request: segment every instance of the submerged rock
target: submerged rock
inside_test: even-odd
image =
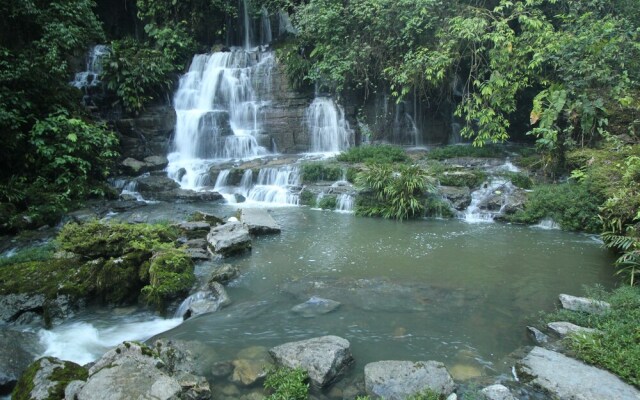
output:
[[[213,227],[207,237],[209,249],[212,253],[219,254],[223,256],[227,256],[243,252],[250,249],[252,244],[248,228],[239,222],[230,222],[223,225]]]
[[[636,400],[640,399],[640,391],[622,381],[611,373],[586,364],[553,351],[547,350],[536,346],[526,357],[517,364],[519,374],[522,379],[549,392],[554,398],[571,400],[596,399],[623,399]]]
[[[588,298],[581,297],[577,297],[565,294],[560,294],[559,299],[561,303],[563,308],[573,311],[583,312],[591,314],[595,314],[599,315],[609,311],[610,307],[609,303]]]
[[[301,368],[307,371],[310,379],[313,384],[318,387],[326,387],[335,380],[338,376],[342,375],[353,362],[349,341],[337,336],[325,336],[301,341],[287,343],[273,348],[268,351],[278,365],[293,368]]]
[[[239,276],[240,272],[238,268],[233,266],[230,264],[223,264],[211,273],[209,277],[209,283],[216,282],[221,284],[225,284]]]
[[[310,299],[303,303],[295,306],[291,309],[292,312],[297,313],[304,317],[314,317],[318,315],[325,314],[335,310],[342,304],[338,302],[333,300],[313,296]]]
[[[211,282],[203,289],[193,294],[183,301],[176,312],[175,317],[187,319],[194,316],[217,311],[221,308],[230,304],[231,301],[224,288],[222,285],[216,282]]]
[[[446,396],[450,395],[455,388],[455,383],[443,363],[432,361],[421,362],[403,361],[380,361],[367,364],[364,369],[366,390],[369,395],[383,398],[387,400],[401,400],[429,389],[441,395]]]
[[[273,365],[273,363],[266,347],[258,346],[253,346],[238,352],[238,358],[232,362],[233,369],[233,373],[230,379],[234,382],[247,386],[251,386],[266,377],[268,371]]]
[[[246,225],[250,233],[257,235],[261,234],[280,233],[281,229],[280,225],[276,222],[266,210],[257,208],[244,208],[241,212],[240,220]]]

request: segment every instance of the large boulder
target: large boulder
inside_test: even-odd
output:
[[[565,294],[560,294],[559,299],[561,303],[563,308],[573,311],[583,312],[591,314],[602,314],[606,312],[610,309],[610,304],[605,302],[583,297],[578,297]]]
[[[9,394],[17,382],[19,378],[36,357],[37,355],[42,353],[45,350],[39,342],[39,338],[35,333],[27,332],[21,332],[10,330],[0,330],[0,349],[4,349],[0,354],[0,395]]]
[[[350,344],[348,340],[337,336],[325,336],[316,338],[294,342],[287,343],[273,348],[268,351],[278,365],[291,368],[301,368],[307,371],[310,379],[313,384],[318,387],[323,387],[327,386],[331,383],[339,376],[345,372],[349,365],[353,364],[353,358],[350,349]]]
[[[640,400],[640,391],[622,381],[611,373],[583,363],[556,352],[539,347],[534,347],[517,365],[517,370],[522,380],[530,383],[547,391],[554,398],[562,400],[576,400],[617,399]]]
[[[206,238],[210,230],[211,226],[208,222],[183,222],[176,225],[177,228],[184,234],[187,239],[201,239]]]
[[[262,234],[279,233],[281,232],[281,227],[271,216],[266,210],[257,208],[246,208],[241,211],[240,220],[246,225],[250,233],[256,235]]]
[[[55,400],[65,398],[65,390],[68,384],[73,381],[84,381],[87,377],[87,370],[77,364],[69,361],[65,361],[52,357],[45,357],[37,360],[29,366],[18,382],[12,394],[12,398],[17,399],[44,400]]]
[[[0,296],[0,321],[17,325],[32,325],[48,327],[65,319],[73,315],[75,309],[80,306],[68,296],[64,295],[60,295],[52,299],[48,299],[44,295],[35,293],[15,293]]]
[[[172,179],[166,176],[158,175],[148,175],[136,179],[137,189],[142,195],[146,197],[153,198],[158,193],[164,192],[179,188],[181,186]]]
[[[455,390],[455,383],[443,363],[433,361],[419,362],[405,361],[380,361],[367,364],[364,369],[366,390],[369,395],[387,400],[402,400],[410,396],[429,390],[444,396],[450,395]]]
[[[207,240],[209,244],[209,249],[212,253],[227,256],[243,252],[250,249],[252,244],[249,231],[245,225],[239,222],[230,222],[223,225],[213,227],[207,237]]]

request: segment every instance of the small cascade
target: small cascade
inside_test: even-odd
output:
[[[546,230],[561,230],[561,226],[550,218],[547,218],[542,220],[537,224],[533,226],[533,227]]]
[[[301,182],[299,168],[292,166],[285,166],[278,168],[262,168],[259,173],[256,184],[248,191],[247,198],[249,201],[271,203],[285,205],[299,205],[299,197],[298,193],[294,193],[289,189],[299,186]]]
[[[260,42],[264,45],[271,43],[273,39],[269,14],[266,8],[263,6],[261,9],[261,38]]]
[[[339,152],[348,149],[353,142],[353,132],[345,118],[344,110],[331,99],[326,97],[316,97],[305,113],[305,118],[311,141],[311,152]]]
[[[472,199],[470,204],[463,215],[463,219],[467,222],[472,223],[483,223],[492,222],[495,215],[499,214],[503,206],[505,196],[508,196],[515,188],[509,180],[504,179],[497,177],[493,177],[489,182],[484,184],[483,187],[475,191],[471,195]],[[500,198],[497,202],[501,204],[496,204],[496,198]]]
[[[151,201],[145,200],[142,195],[138,192],[137,188],[138,184],[135,180],[121,179],[115,179],[109,182],[115,189],[120,190],[120,196],[123,198],[131,196],[137,201],[140,201],[148,203],[156,203]]]
[[[345,193],[341,194],[337,197],[336,207],[336,211],[340,212],[351,213],[354,211],[354,197],[349,194]]]
[[[71,85],[79,89],[85,90],[97,86],[101,83],[100,76],[102,73],[102,58],[109,53],[109,47],[105,45],[96,45],[89,50],[86,59],[86,70],[76,73],[73,81],[70,82]]]

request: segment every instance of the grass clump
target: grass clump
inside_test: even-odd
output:
[[[308,398],[309,389],[308,374],[305,370],[298,368],[294,369],[283,367],[277,369],[273,370],[268,373],[264,383],[264,389],[272,393],[265,398],[268,400],[304,400]]]
[[[341,179],[343,175],[343,171],[341,167],[337,165],[332,165],[319,162],[312,163],[304,163],[301,168],[303,183],[311,183],[321,181],[336,181]]]
[[[425,211],[424,213],[426,217],[447,218],[451,218],[455,217],[455,213],[452,209],[448,201],[447,201],[441,197],[434,194],[430,194],[425,200],[424,203]]]
[[[506,152],[502,146],[488,145],[482,147],[478,147],[470,145],[451,145],[431,149],[426,156],[427,159],[440,160],[462,157],[489,158],[497,158],[506,156]]]
[[[529,224],[535,224],[546,218],[550,218],[559,224],[565,230],[573,231],[600,232],[602,225],[598,216],[599,208],[603,200],[598,194],[590,190],[588,185],[569,182],[562,184],[550,184],[536,186],[532,192],[528,194],[528,198],[524,210],[515,213],[507,218],[509,222]]]
[[[376,145],[374,146],[365,146],[353,147],[337,156],[338,161],[353,163],[376,163],[385,164],[406,162],[409,159],[405,151],[401,147],[386,145]]]
[[[611,304],[610,312],[600,315],[595,315],[562,310],[549,314],[544,319],[549,321],[556,320],[568,321],[579,325],[596,329],[603,333],[572,335],[564,339],[568,347],[576,357],[590,364],[607,369],[617,375],[630,384],[640,387],[640,324],[640,287],[635,287],[626,286],[600,297]]]

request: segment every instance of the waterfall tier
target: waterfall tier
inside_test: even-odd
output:
[[[339,152],[348,149],[353,142],[353,132],[345,118],[344,110],[331,99],[324,97],[316,97],[306,112],[305,116],[311,141],[311,152]]]

